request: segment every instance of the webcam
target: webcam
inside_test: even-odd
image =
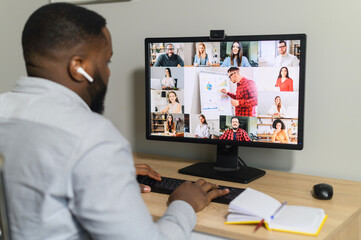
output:
[[[224,40],[225,38],[225,31],[223,30],[211,30],[210,33],[210,40]]]

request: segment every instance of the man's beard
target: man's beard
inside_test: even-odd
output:
[[[96,71],[94,75],[94,79],[93,83],[89,84],[88,88],[88,92],[90,96],[91,100],[91,102],[90,109],[94,112],[101,114],[103,114],[104,110],[104,102],[106,94],[107,88],[107,87],[104,82],[98,71]]]
[[[232,127],[235,132],[238,128],[239,127]]]

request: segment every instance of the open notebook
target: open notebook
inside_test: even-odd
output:
[[[318,235],[327,217],[323,209],[310,207],[286,205],[280,208],[282,204],[280,202],[268,195],[250,188],[248,188],[244,191],[229,204],[229,214],[227,215],[226,224],[256,224],[260,222],[264,219],[265,226],[269,230],[281,231],[288,232],[311,235]],[[274,216],[272,220],[271,216]]]

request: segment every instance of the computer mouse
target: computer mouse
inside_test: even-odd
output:
[[[312,194],[316,199],[327,200],[331,199],[333,196],[333,188],[331,185],[324,183],[320,183],[315,185],[314,184]]]

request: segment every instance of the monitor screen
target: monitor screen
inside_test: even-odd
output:
[[[239,146],[275,148],[286,149],[303,149],[305,69],[306,34],[289,34],[283,35],[228,36],[221,40],[212,40],[208,37],[162,38],[149,38],[145,39],[146,83],[146,139],[157,140]]]
[[[146,139],[182,142],[216,144],[217,148],[216,163],[198,163],[179,170],[180,173],[236,182],[248,183],[264,175],[264,170],[249,167],[238,157],[238,146],[259,147],[302,150],[303,144],[306,34],[289,34],[281,35],[219,36],[215,39],[207,37],[149,38],[145,39],[146,83]]]

